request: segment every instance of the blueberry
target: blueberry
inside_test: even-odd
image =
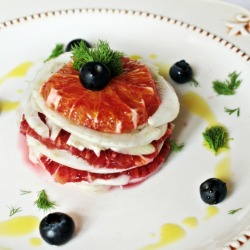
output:
[[[39,227],[40,233],[42,238],[48,243],[52,245],[61,245],[69,241],[72,237],[75,229],[75,225],[73,219],[68,215],[64,213],[57,212],[49,214],[41,220]]]
[[[100,90],[104,89],[107,85],[111,78],[111,72],[109,68],[105,65],[99,62],[93,62],[95,61],[87,63],[80,69],[80,80],[83,86],[88,89],[91,90]]]
[[[85,43],[88,48],[92,48],[91,47],[90,43],[85,40],[81,39],[75,39],[71,41],[67,44],[67,45],[65,49],[66,52],[72,51],[71,50],[74,46],[79,45],[79,44],[81,41]]]
[[[202,183],[200,186],[200,194],[201,198],[205,203],[210,204],[216,204],[221,202],[225,199],[227,192],[227,188],[226,183],[225,183],[219,179],[215,178],[210,178]]]
[[[182,61],[177,62],[172,66],[171,67],[169,72],[170,76],[174,82],[182,84],[188,82],[192,80],[192,76],[193,74],[192,69],[188,63],[184,60],[180,60]]]

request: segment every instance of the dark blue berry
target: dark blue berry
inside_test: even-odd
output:
[[[42,238],[48,243],[52,245],[60,245],[64,244],[69,241],[72,237],[75,229],[75,225],[73,219],[68,215],[64,213],[56,212],[54,213],[48,214],[47,216],[42,219],[39,226],[39,230]]]
[[[177,62],[172,66],[171,67],[169,72],[170,76],[174,82],[182,84],[188,82],[192,80],[192,76],[193,74],[192,69],[188,63],[184,60],[180,60],[182,61]]]
[[[226,183],[225,183],[219,179],[215,178],[210,178],[202,183],[200,186],[200,195],[202,200],[206,203],[212,205],[212,204],[216,204],[221,202],[225,199],[227,192],[227,188]]]
[[[111,78],[111,72],[109,68],[105,65],[99,62],[93,62],[95,61],[87,63],[80,69],[80,80],[83,86],[88,89],[91,90],[100,90],[104,89],[107,85]]]

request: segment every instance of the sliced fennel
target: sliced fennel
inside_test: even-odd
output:
[[[92,166],[82,159],[78,157],[73,155],[69,152],[65,150],[53,149],[49,149],[44,145],[34,138],[27,135],[27,143],[33,154],[39,157],[40,154],[44,155],[50,159],[58,163],[69,167],[75,169],[87,171],[94,173],[101,173],[105,174],[110,173],[116,173],[124,171],[126,169],[100,168],[94,167]],[[131,169],[137,166],[134,166],[127,169]],[[35,160],[38,161],[38,159]]]
[[[157,127],[163,124],[168,123],[174,120],[177,116],[179,112],[179,102],[178,98],[174,89],[163,77],[158,74],[158,68],[154,65],[151,64],[147,62],[142,62],[149,67],[151,73],[154,77],[157,83],[156,87],[158,89],[161,101],[160,105],[156,111],[148,120],[148,124],[152,126]]]
[[[117,148],[128,148],[140,146],[150,144],[153,140],[157,140],[163,136],[167,130],[168,124],[164,124],[158,127],[147,126],[140,130],[136,131],[132,133],[112,134],[100,132],[89,128],[74,124],[70,121],[62,116],[53,111],[47,107],[44,100],[41,96],[37,91],[33,91],[33,97],[36,101],[39,107],[43,112],[47,118],[48,118],[54,123],[58,126],[62,128],[72,134],[82,139],[105,147],[112,148],[112,147]]]

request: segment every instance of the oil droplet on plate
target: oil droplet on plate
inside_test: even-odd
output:
[[[158,67],[159,71],[159,74],[165,78],[165,79],[169,78],[169,70],[171,66],[171,65],[164,63],[156,62],[158,63],[153,63]]]
[[[41,238],[35,237],[34,237],[29,240],[29,241],[31,245],[37,247],[37,246],[41,246],[43,242]]]
[[[17,89],[16,92],[18,94],[22,94],[23,93],[23,89]]]
[[[157,59],[158,56],[156,54],[152,54],[148,56],[150,57],[148,58],[153,59]]]
[[[137,54],[134,54],[129,57],[133,60],[135,60],[142,59],[143,57]]]
[[[150,237],[154,238],[155,236],[156,238],[156,234],[154,233],[150,233]]]
[[[219,209],[215,206],[208,206],[206,210],[206,216],[203,218],[206,220],[210,219],[215,216],[219,213]]]
[[[216,166],[214,172],[214,176],[219,179],[220,179],[225,182],[230,182],[231,180],[232,175],[230,166],[231,164],[229,155],[227,155],[227,156],[220,160],[218,164]]]
[[[24,77],[27,73],[30,68],[35,64],[32,62],[26,61],[28,62],[25,62],[19,65],[5,75],[1,78],[0,79],[0,84],[7,80],[8,79],[14,77]]]
[[[211,109],[207,103],[201,96],[194,92],[190,91],[183,95],[182,98],[183,103],[188,110],[190,112],[200,117],[205,120],[208,124],[209,126],[214,125],[218,123],[214,114]]]
[[[0,112],[7,112],[17,109],[18,105],[19,105],[19,101],[0,101]]]
[[[222,158],[219,162],[215,167],[214,173],[214,177],[219,179],[226,183],[228,191],[230,192],[232,189],[232,176],[231,167],[231,163],[229,155],[225,156],[227,157]]]
[[[185,234],[186,234],[184,230],[181,226],[174,224],[169,223],[162,225],[162,226],[160,230],[160,240],[157,242],[144,247],[140,250],[153,250],[160,249],[167,246],[168,245],[180,240],[183,238],[184,238]]]
[[[188,227],[190,228],[194,228],[198,226],[198,221],[196,217],[188,217],[184,219],[183,219],[182,223]]]
[[[18,216],[20,217],[11,218],[11,219],[0,222],[0,236],[22,236],[31,233],[36,229],[38,228],[39,224],[39,220],[37,217],[33,216]]]
[[[171,66],[171,65],[164,63],[158,62],[154,62],[154,65],[158,67],[159,73],[159,74],[165,78],[168,78],[169,76],[169,70]],[[143,57],[137,54],[134,54],[129,57],[133,60],[136,60],[143,59]],[[151,59],[155,59],[153,60],[157,59],[157,55],[156,54],[153,54],[149,55],[150,60]]]

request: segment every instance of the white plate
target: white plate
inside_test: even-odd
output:
[[[216,156],[203,146],[202,133],[208,124],[205,120],[188,111],[185,105],[181,102],[181,113],[175,122],[176,128],[173,137],[177,142],[186,144],[183,151],[171,154],[163,168],[147,181],[135,187],[104,192],[75,185],[61,185],[54,183],[46,173],[35,171],[24,157],[24,145],[20,143],[16,121],[15,110],[0,113],[0,159],[1,165],[0,186],[1,208],[0,206],[1,222],[19,216],[34,215],[40,219],[47,214],[33,205],[39,191],[44,188],[51,199],[56,201],[58,205],[54,211],[66,212],[75,219],[77,230],[75,237],[60,249],[104,249],[115,250],[158,249],[156,244],[160,242],[160,230],[164,224],[171,223],[181,227],[185,232],[184,237],[169,244],[163,244],[161,249],[219,249],[229,244],[239,249],[239,240],[247,241],[248,227],[250,223],[250,207],[249,198],[250,179],[248,143],[250,139],[249,128],[250,114],[249,105],[250,57],[243,50],[217,35],[212,34],[198,25],[191,25],[168,17],[139,12],[105,9],[84,9],[80,10],[58,11],[26,17],[3,23],[0,30],[1,45],[0,49],[1,61],[0,76],[3,77],[14,68],[24,62],[35,62],[47,57],[56,43],[66,43],[75,38],[82,37],[94,44],[99,38],[109,41],[112,48],[121,50],[130,55],[139,55],[159,65],[164,74],[170,65],[183,58],[192,65],[199,88],[188,84],[180,86],[173,83],[180,98],[189,91],[193,91],[202,97],[212,110],[218,121],[226,126],[230,135],[230,149]],[[231,184],[229,193],[225,201],[215,206],[218,213],[210,218],[206,218],[208,206],[199,198],[199,185],[208,178],[215,176],[216,168],[223,159],[228,159],[229,176]],[[216,79],[224,80],[231,71],[240,72],[242,83],[234,96],[217,96],[212,87],[212,81]],[[18,101],[21,97],[20,89],[25,89],[29,83],[25,82],[23,77],[6,78],[0,84],[0,101]],[[38,227],[34,231],[21,237],[0,237],[0,249],[32,249],[36,247],[29,241],[35,237],[40,237]],[[224,111],[224,107],[231,108],[240,107],[240,116],[230,115]],[[193,228],[183,222],[184,218],[195,217],[197,225]],[[9,218],[9,210],[10,206],[19,207],[23,210]],[[42,242],[36,249],[48,249],[53,248]],[[243,208],[233,215],[229,215],[228,210]],[[31,190],[30,194],[20,196],[20,190]],[[26,78],[30,79],[35,71],[31,71]],[[231,242],[236,235],[236,240]]]

